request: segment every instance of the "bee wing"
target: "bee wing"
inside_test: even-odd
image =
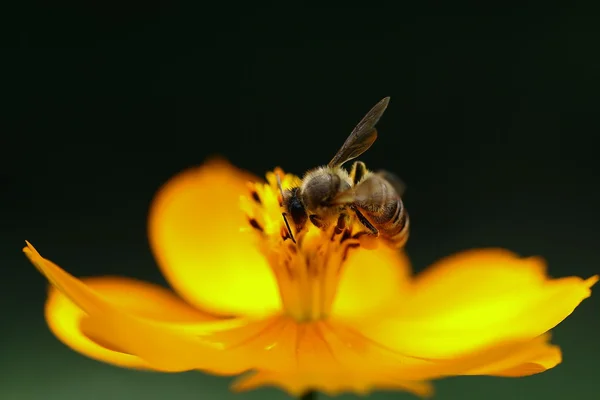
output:
[[[353,203],[357,203],[359,204],[372,202],[374,196],[378,196],[381,192],[382,178],[389,183],[401,198],[406,189],[406,186],[403,181],[394,174],[385,170],[380,170],[375,173],[372,173],[359,183],[346,191],[338,193],[332,202],[332,204],[339,205],[345,205]]]
[[[406,189],[406,185],[398,176],[393,173],[386,170],[380,170],[375,173],[380,176],[390,183],[399,196],[402,197]]]
[[[327,166],[332,167],[340,166],[346,162],[359,156],[372,146],[377,137],[377,133],[375,126],[383,114],[387,107],[390,99],[389,97],[385,97],[374,106],[356,126],[337,153]]]
[[[378,179],[374,179],[376,174],[371,174],[367,178],[363,180],[358,184],[345,191],[338,193],[333,200],[332,203],[336,205],[345,205],[353,203],[360,203],[367,202],[371,198],[373,193],[378,193],[381,183]]]

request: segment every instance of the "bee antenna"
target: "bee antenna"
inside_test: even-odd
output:
[[[281,179],[279,173],[276,173],[276,175],[277,185],[283,200],[284,196],[283,188],[282,186]]]
[[[287,219],[287,214],[284,212],[282,212],[282,216],[286,226],[289,236],[293,243],[297,243],[292,232],[291,228]],[[277,185],[281,195],[282,199],[283,202],[284,198],[284,193],[279,173],[276,173],[276,175]]]

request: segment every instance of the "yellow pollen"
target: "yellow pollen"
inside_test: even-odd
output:
[[[278,283],[281,300],[285,313],[299,322],[313,321],[326,318],[331,310],[344,262],[350,250],[359,246],[359,238],[364,230],[358,229],[354,221],[350,221],[347,228],[341,232],[335,232],[333,227],[327,230],[321,230],[308,222],[300,232],[293,232],[296,244],[289,237],[282,215],[281,197],[275,176],[280,175],[283,190],[300,185],[300,179],[279,169],[266,174],[267,183],[248,183],[249,194],[241,197],[240,204],[248,219],[248,226],[241,228],[246,232],[256,235],[258,247],[266,258]]]

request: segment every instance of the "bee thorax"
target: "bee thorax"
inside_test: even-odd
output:
[[[307,210],[314,212],[318,210],[320,215],[327,209],[332,207],[331,203],[337,194],[351,188],[350,180],[346,172],[341,169],[334,169],[323,167],[308,172],[305,177],[301,189],[301,195],[302,201]]]

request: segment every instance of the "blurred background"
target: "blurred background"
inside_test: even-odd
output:
[[[154,192],[170,177],[216,153],[257,174],[278,165],[298,174],[329,161],[357,122],[381,97],[392,96],[391,104],[379,124],[380,138],[362,158],[372,169],[385,168],[397,173],[407,184],[405,203],[411,215],[412,233],[407,248],[417,271],[443,256],[472,247],[504,247],[524,255],[544,255],[552,276],[588,276],[600,272],[600,210],[597,98],[600,91],[599,27],[594,9],[468,8],[419,5],[384,7],[305,8],[299,3],[284,7],[199,3],[191,8],[175,2],[151,2],[139,5],[105,2],[64,3],[59,1],[17,12],[10,20],[3,52],[2,131],[0,142],[0,264],[4,275],[0,280],[3,321],[0,333],[0,398],[8,400],[101,399],[287,399],[275,388],[234,395],[226,389],[231,379],[194,373],[166,375],[118,369],[80,356],[52,337],[42,317],[47,283],[20,252],[25,239],[76,276],[120,274],[165,284],[152,258],[146,238],[146,213]],[[522,379],[471,377],[446,379],[436,383],[437,399],[588,399],[597,397],[600,295],[596,293],[554,331],[554,341],[562,346],[565,363],[546,373]],[[371,399],[412,399],[407,393],[378,392]]]

